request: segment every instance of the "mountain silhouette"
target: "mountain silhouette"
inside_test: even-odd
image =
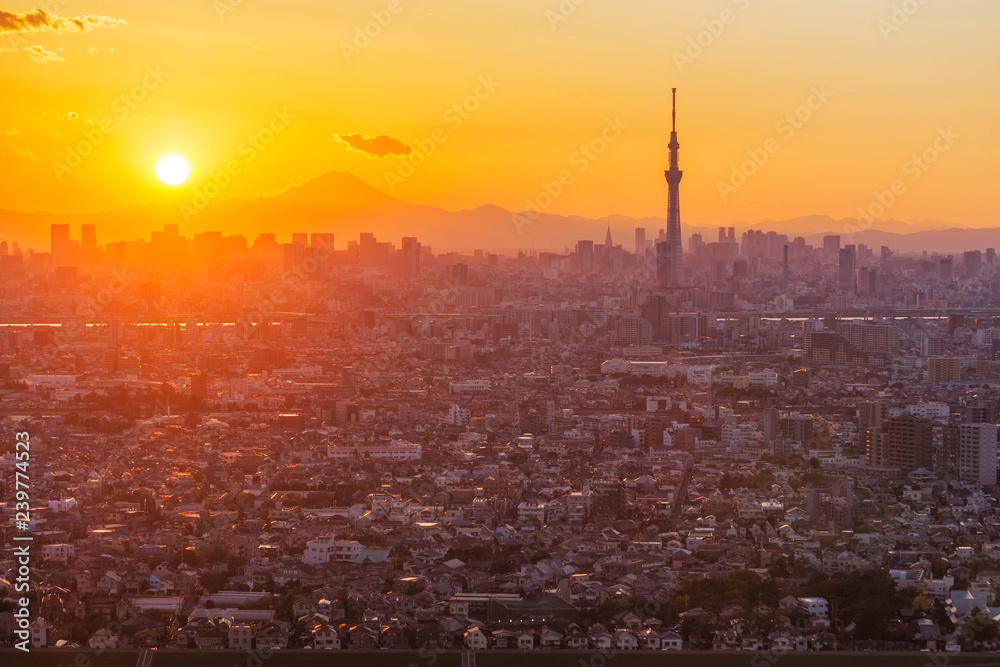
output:
[[[250,244],[262,232],[275,232],[282,241],[294,232],[333,232],[339,248],[363,232],[373,232],[379,240],[398,244],[403,236],[416,236],[436,251],[481,249],[508,251],[564,251],[573,247],[578,239],[591,239],[602,243],[609,225],[615,242],[632,250],[635,226],[647,228],[647,238],[654,238],[667,221],[660,217],[634,218],[617,214],[596,219],[545,213],[512,212],[490,204],[467,210],[451,211],[435,207],[408,203],[383,192],[348,172],[328,172],[297,185],[250,199],[183,199],[175,204],[150,204],[84,214],[26,213],[0,209],[0,231],[5,239],[19,241],[22,247],[48,252],[51,223],[69,223],[72,238],[79,238],[80,224],[95,223],[99,241],[149,239],[150,232],[160,230],[167,224],[178,224],[184,236],[211,230],[244,235]],[[842,243],[865,243],[875,249],[886,244],[898,252],[931,251],[952,252],[1000,245],[1000,228],[966,229],[932,221],[916,224],[893,220],[880,221],[846,239],[851,230],[859,229],[855,220],[815,215],[777,221],[730,223],[741,231],[751,228],[805,237],[810,244],[820,245],[824,234],[842,234]],[[684,237],[700,230],[706,243],[716,240],[718,227],[684,221]]]

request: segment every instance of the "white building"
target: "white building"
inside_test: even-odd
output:
[[[687,380],[689,385],[706,387],[710,385],[712,381],[713,367],[708,365],[701,365],[697,366],[691,366],[687,368]]]
[[[959,443],[959,476],[961,480],[982,486],[996,484],[998,465],[997,458],[997,428],[996,424],[980,423],[960,424]]]
[[[54,544],[47,544],[42,547],[43,553],[43,558],[48,559],[67,559],[75,557],[75,545],[67,543],[58,543]]]
[[[776,388],[778,383],[778,375],[776,372],[766,369],[767,370],[753,371],[749,373],[749,382],[751,386],[761,386],[767,388]]]
[[[349,562],[354,563],[361,562],[365,548],[358,541],[338,540],[329,535],[325,535],[308,542],[303,553],[303,562],[312,565],[324,564],[330,562]]]
[[[450,407],[447,419],[447,424],[455,426],[468,426],[471,419],[471,410],[462,408],[457,404],[452,404]]]
[[[25,377],[26,382],[31,386],[47,389],[67,389],[75,387],[77,379],[77,375],[55,375],[33,374]]]
[[[800,606],[808,616],[818,616],[822,618],[827,618],[829,609],[828,602],[825,598],[815,597],[800,597],[798,600]]]
[[[229,627],[228,633],[229,649],[248,650],[252,648],[253,639],[255,632],[253,625],[246,623],[235,623]]]
[[[75,498],[63,498],[61,494],[59,494],[55,497],[51,497],[47,504],[50,510],[57,513],[66,512],[78,505],[78,503]]]
[[[934,420],[941,419],[947,419],[950,415],[950,408],[948,404],[940,402],[920,402],[909,407],[909,413],[915,416]]]
[[[491,380],[485,379],[483,380],[468,380],[449,383],[449,390],[451,393],[474,392],[489,392],[492,388]]]
[[[604,361],[601,365],[601,373],[607,375],[634,375],[658,377],[678,377],[688,372],[688,367],[671,363],[666,361],[638,361],[617,358]]]
[[[405,460],[419,460],[422,456],[422,445],[400,441],[394,441],[389,443],[377,444],[343,444],[329,445],[327,449],[328,459],[348,459],[356,457],[372,459]]]

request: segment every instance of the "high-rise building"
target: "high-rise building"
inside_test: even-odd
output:
[[[82,224],[81,244],[83,251],[91,251],[96,250],[97,246],[96,225],[92,223]]]
[[[942,280],[951,280],[953,276],[953,260],[951,256],[939,259],[939,278]]]
[[[927,362],[927,382],[932,384],[943,383],[956,383],[961,381],[961,359],[958,357],[949,357],[928,357]]]
[[[824,252],[828,257],[833,258],[837,257],[841,248],[840,246],[841,240],[839,235],[828,235],[823,237],[823,248]]]
[[[803,452],[813,448],[814,442],[814,420],[813,416],[794,413],[785,417],[780,420],[780,428],[783,436],[787,441],[800,443]]]
[[[458,263],[452,266],[452,284],[455,286],[464,286],[469,284],[469,268],[467,264],[463,263]]]
[[[843,321],[836,324],[836,332],[846,341],[863,353],[876,355],[886,358],[897,356],[899,349],[899,328],[893,324],[883,324],[874,322],[854,321]]]
[[[657,287],[662,288],[670,287],[673,283],[673,273],[672,269],[674,258],[674,252],[669,242],[656,242],[656,281]]]
[[[70,235],[69,224],[52,224],[50,231],[50,252],[53,259],[57,262],[65,261],[68,255],[70,246]]]
[[[858,422],[857,441],[858,451],[864,454],[868,460],[874,462],[874,453],[877,448],[876,440],[882,424],[887,415],[887,406],[879,401],[872,401],[861,404],[858,408]]]
[[[964,270],[966,278],[973,278],[978,276],[982,266],[982,252],[978,250],[971,250],[963,253],[963,258]]]
[[[676,129],[676,87],[672,91],[673,97],[671,138],[669,145],[670,152],[669,169],[664,172],[669,187],[668,194],[667,229],[666,241],[669,245],[670,268],[670,278],[674,281],[680,280],[682,273],[683,250],[682,243],[679,198],[679,187],[683,174],[679,167],[678,152],[679,146]],[[658,251],[658,270],[660,256]]]
[[[996,484],[998,467],[997,452],[997,425],[990,423],[966,423],[959,425],[959,447],[958,468],[959,476],[962,481],[984,486]]]
[[[594,257],[594,244],[592,240],[580,240],[577,244],[577,253],[580,270],[586,273],[590,273],[593,271]]]
[[[646,228],[637,227],[635,230],[635,254],[641,257],[645,256],[646,236]]]
[[[839,250],[838,283],[838,289],[843,292],[856,293],[856,250],[854,245],[849,245]]]
[[[402,237],[401,262],[401,277],[408,280],[416,279],[420,275],[421,261],[421,246],[416,237]]]
[[[920,351],[922,356],[940,356],[944,354],[946,349],[945,339],[941,336],[935,336],[929,335],[922,338],[920,344]]]
[[[779,413],[776,408],[765,408],[763,415],[763,422],[762,427],[765,444],[772,445],[777,440],[780,432]]]
[[[879,436],[879,443],[874,462],[907,472],[921,468],[929,470],[933,468],[933,442],[932,423],[929,419],[903,414],[883,422],[883,429]]]
[[[207,374],[203,373],[198,373],[190,375],[190,394],[193,398],[197,398],[201,399],[207,397],[209,382]]]
[[[614,344],[625,346],[634,345],[648,345],[652,340],[652,328],[649,322],[645,318],[634,316],[620,316],[616,321],[611,333]]]
[[[373,233],[363,232],[359,234],[359,262],[361,266],[374,266],[376,263],[377,248],[378,244]]]

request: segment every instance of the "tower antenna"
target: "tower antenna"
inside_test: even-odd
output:
[[[676,88],[672,88],[672,132],[676,132]]]

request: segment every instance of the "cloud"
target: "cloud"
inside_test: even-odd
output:
[[[5,133],[6,136],[13,136],[18,137],[22,136],[20,131],[18,127],[15,125],[8,129]]]
[[[15,148],[15,154],[19,157],[26,159],[35,163],[37,160],[36,156],[34,155],[32,151],[19,148]]]
[[[107,16],[89,15],[78,17],[61,17],[49,14],[40,8],[35,9],[21,14],[0,10],[0,32],[14,32],[18,33],[47,31],[52,32],[73,32],[82,33],[101,28],[114,28],[127,23],[123,20]]]
[[[94,46],[89,47],[88,51],[89,55],[93,56],[98,54],[102,52],[102,51],[98,46],[94,45]],[[104,49],[104,53],[105,52],[114,54],[114,47],[108,47]]]
[[[63,49],[57,49],[56,52],[49,51],[38,45],[33,45],[24,49],[30,56],[33,61],[37,63],[63,62],[66,60],[58,53]]]
[[[357,134],[347,135],[335,134],[334,138],[348,145],[350,149],[365,153],[371,156],[382,157],[389,155],[403,155],[411,153],[411,148],[398,140],[383,134],[376,137],[368,137]]]

